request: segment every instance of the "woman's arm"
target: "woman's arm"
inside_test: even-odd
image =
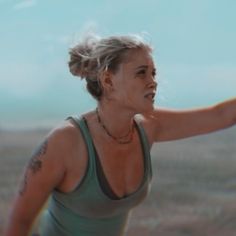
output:
[[[32,156],[25,170],[24,177],[15,200],[9,219],[5,235],[8,236],[25,236],[29,234],[33,223],[37,215],[53,189],[57,187],[63,180],[65,172],[65,157],[69,152],[71,147],[68,141],[70,139],[65,135],[65,130],[59,129],[52,132],[49,136],[39,147]]]
[[[177,110],[161,109],[157,109],[147,118],[152,139],[154,142],[161,141],[167,141],[190,137],[192,136],[209,133],[215,131],[229,127],[236,124],[236,98],[234,98],[212,106],[203,108],[188,110]]]

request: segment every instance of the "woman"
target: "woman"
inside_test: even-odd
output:
[[[144,199],[149,191],[151,178],[150,149],[154,143],[164,141],[175,140],[211,132],[231,126],[236,123],[236,99],[232,99],[216,105],[200,109],[188,110],[174,110],[154,108],[154,99],[157,87],[155,66],[151,55],[152,51],[151,47],[136,36],[118,36],[99,39],[89,37],[71,49],[69,66],[72,74],[86,79],[88,92],[97,100],[97,108],[78,117],[71,117],[65,121],[63,125],[54,129],[34,154],[25,172],[25,177],[15,202],[5,236],[24,236],[28,234],[36,216],[50,195],[48,209],[42,217],[40,229],[43,236],[88,236],[99,235],[116,236],[124,234],[127,221],[130,210]]]

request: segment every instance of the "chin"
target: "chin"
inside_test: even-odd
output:
[[[137,111],[137,113],[144,114],[145,113],[149,113],[154,111],[154,104],[152,104],[144,106]]]

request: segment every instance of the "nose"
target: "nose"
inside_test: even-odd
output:
[[[148,84],[148,88],[156,90],[157,86],[157,82],[156,81],[152,79],[152,81]]]

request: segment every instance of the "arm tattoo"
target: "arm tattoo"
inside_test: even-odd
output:
[[[26,190],[27,186],[28,171],[30,171],[34,174],[41,170],[42,166],[42,162],[41,157],[46,154],[48,145],[48,140],[45,140],[36,150],[33,154],[30,160],[26,169],[24,177],[20,191],[19,190],[20,195],[23,195]]]
[[[41,169],[42,167],[42,162],[40,158],[42,156],[45,154],[46,154],[48,144],[48,140],[45,140],[34,153],[32,156],[32,157],[28,165],[28,168],[34,173],[35,173]]]

